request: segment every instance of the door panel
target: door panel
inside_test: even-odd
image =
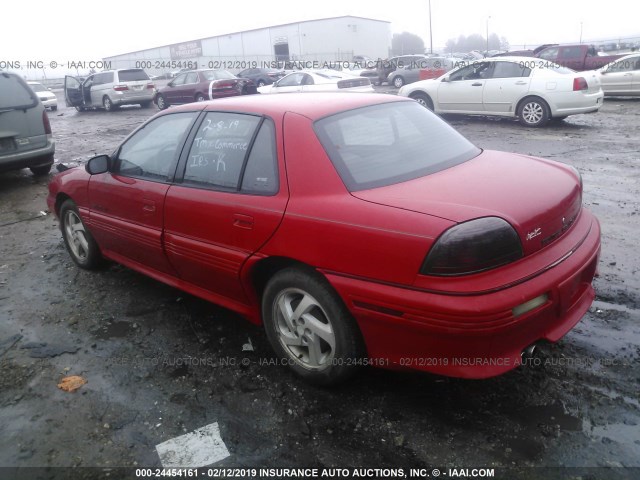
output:
[[[440,82],[438,89],[437,100],[440,110],[454,112],[458,111],[471,112],[478,112],[482,113],[484,111],[483,102],[483,91],[485,80],[464,80],[449,82]]]

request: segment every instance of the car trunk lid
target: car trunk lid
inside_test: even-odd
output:
[[[525,255],[539,250],[558,238],[571,227],[581,210],[581,187],[578,178],[571,168],[558,163],[522,155],[485,150],[482,154],[467,162],[421,178],[385,187],[353,192],[354,197],[367,201],[444,218],[459,223],[476,218],[492,216],[504,218],[515,228],[522,242]]]

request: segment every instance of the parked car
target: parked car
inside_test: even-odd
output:
[[[286,75],[284,70],[261,68],[250,68],[242,71],[236,75],[240,78],[247,78],[253,81],[254,84],[258,87],[271,84]]]
[[[605,96],[613,96],[617,95],[624,96],[635,96],[640,95],[640,53],[635,53],[621,58],[610,63],[599,70],[601,86]]]
[[[624,55],[615,55],[603,56],[599,55],[595,47],[581,44],[579,45],[560,45],[547,47],[535,53],[535,57],[578,71],[594,70],[598,69],[611,62],[622,57]]]
[[[378,76],[377,84],[381,84],[388,81],[389,74],[397,69],[411,66],[421,68],[428,57],[425,55],[405,55],[401,56],[392,57],[386,60],[378,60],[376,64],[376,68]]]
[[[530,57],[492,57],[457,68],[437,79],[420,81],[401,88],[397,94],[412,98],[437,113],[450,113],[510,117],[517,117],[524,126],[541,127],[553,118],[561,119],[574,114],[597,112],[602,105],[604,95],[600,86],[599,75],[595,72],[575,72],[564,67],[554,66]]]
[[[59,217],[63,239],[73,261],[83,268],[94,268],[105,257],[264,324],[268,340],[283,364],[314,383],[329,384],[347,379],[360,365],[423,370],[456,377],[483,378],[501,374],[522,364],[521,355],[542,340],[556,342],[580,320],[595,298],[592,286],[600,249],[599,221],[582,204],[582,184],[579,172],[565,164],[524,155],[480,150],[432,113],[411,100],[393,95],[324,92],[304,94],[241,96],[200,104],[191,104],[160,112],[131,134],[110,156],[101,155],[54,177],[49,186],[48,207]]]
[[[29,168],[34,175],[47,175],[54,161],[55,143],[53,139],[50,123],[44,106],[37,95],[19,75],[7,72],[0,72],[0,172]]]
[[[428,60],[428,67],[419,70],[419,80],[424,80],[438,78],[452,69],[463,65],[469,63],[456,59],[440,57],[430,57]]]
[[[349,74],[332,70],[305,70],[288,74],[273,84],[264,86],[258,88],[258,92],[263,94],[274,93],[306,92],[321,91],[329,91],[333,90],[359,92],[372,92],[373,88],[369,79],[364,77],[359,77]]]
[[[415,82],[421,79],[435,78],[440,76],[453,68],[455,62],[450,59],[438,57],[431,57],[411,62],[397,69],[389,74],[387,80],[389,85],[392,85],[397,88],[401,88],[403,85]],[[421,78],[422,76],[426,78]]]
[[[36,94],[42,103],[46,108],[50,108],[53,112],[57,110],[57,98],[55,94],[48,88],[38,82],[31,81],[27,82],[30,87]]]
[[[154,101],[161,110],[165,109],[171,105],[176,105],[238,95],[256,94],[256,85],[250,79],[241,79],[225,70],[210,70],[195,70],[181,73],[157,92]]]
[[[152,104],[155,91],[155,86],[146,72],[142,69],[120,69],[96,73],[89,76],[85,79],[66,75],[64,89],[66,105],[70,107],[74,107],[79,111],[101,108],[107,111],[111,111],[125,105],[139,104],[143,108],[147,108]]]

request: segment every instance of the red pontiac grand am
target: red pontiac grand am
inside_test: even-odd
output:
[[[111,156],[101,155],[56,176],[49,185],[48,206],[59,217],[64,241],[73,260],[82,268],[95,268],[105,257],[190,293],[238,312],[257,324],[262,322],[274,351],[298,374],[314,383],[330,385],[348,378],[360,365],[417,369],[455,377],[482,378],[499,375],[521,364],[521,354],[541,340],[557,341],[582,318],[595,296],[591,283],[596,271],[600,247],[599,221],[581,205],[582,183],[578,171],[564,164],[523,155],[478,149],[435,115],[412,100],[379,94],[318,93],[234,97],[162,111],[132,133]]]

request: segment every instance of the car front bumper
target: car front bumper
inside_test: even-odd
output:
[[[324,272],[330,282],[339,293],[356,319],[364,338],[368,353],[368,361],[373,365],[393,369],[414,369],[450,376],[468,378],[486,378],[502,374],[522,364],[522,352],[528,347],[542,340],[556,342],[577,324],[589,308],[596,294],[591,284],[596,272],[600,249],[600,227],[596,218],[584,209],[572,237],[581,236],[578,245],[567,258],[545,271],[515,285],[487,293],[458,295],[437,293],[368,281],[329,272]],[[514,308],[541,296],[546,299],[542,304],[523,314],[514,314]]]

